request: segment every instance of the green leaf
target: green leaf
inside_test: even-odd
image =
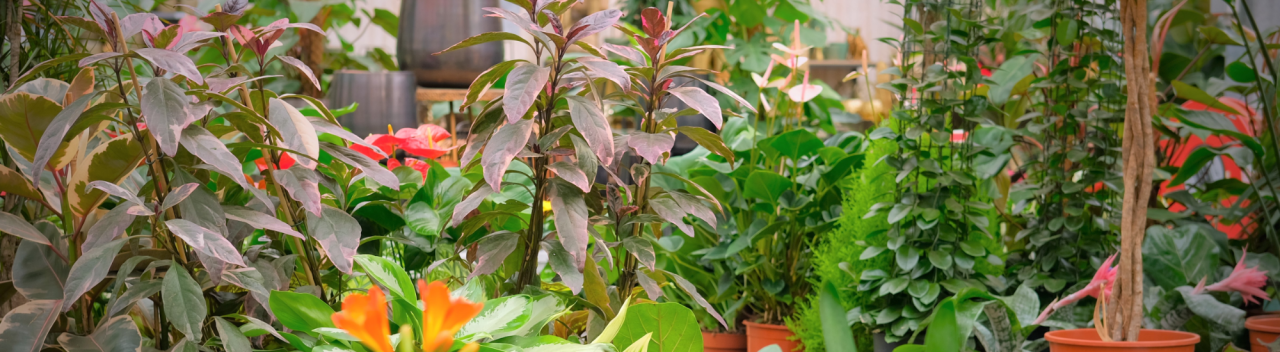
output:
[[[419,235],[431,237],[439,236],[442,227],[442,220],[434,208],[426,202],[419,201],[411,203],[405,213],[405,220],[410,229]]]
[[[827,281],[819,293],[820,318],[822,323],[823,334],[827,351],[840,352],[857,352],[850,325],[846,317],[846,312],[840,302],[839,296],[833,283]]]
[[[1170,182],[1168,187],[1172,187],[1181,185],[1201,171],[1206,165],[1217,157],[1219,153],[1211,147],[1207,145],[1201,145],[1194,150],[1183,162],[1181,166],[1178,170],[1174,178]]]
[[[385,258],[378,256],[361,254],[355,257],[354,260],[361,270],[383,286],[387,288],[393,296],[413,301],[417,300],[416,292],[413,286],[413,282],[404,269],[395,263]]]
[[[782,197],[782,194],[790,188],[793,184],[789,179],[772,171],[760,169],[751,172],[748,177],[744,186],[744,196],[752,198],[762,199],[768,202],[775,202]]]
[[[0,344],[6,347],[7,351],[16,352],[39,352],[43,350],[45,339],[53,325],[58,319],[58,307],[62,304],[60,300],[32,300],[9,311],[0,322]]]
[[[374,13],[371,19],[372,23],[379,26],[394,37],[398,37],[398,33],[400,25],[400,18],[395,14],[388,10],[380,8],[375,8]]]
[[[811,155],[824,146],[822,141],[812,132],[805,129],[796,129],[767,139],[768,145],[780,155],[788,158],[794,161],[798,161],[802,157]]]
[[[988,97],[992,104],[997,105],[1002,105],[1006,103],[1010,97],[1015,86],[1026,77],[1032,73],[1035,61],[1033,57],[1025,55],[1011,57],[1000,66],[990,79],[991,86],[988,92]]]
[[[1200,31],[1210,43],[1217,44],[1227,45],[1244,46],[1238,40],[1231,35],[1221,29],[1214,26],[1201,26],[1199,29]]]
[[[1208,277],[1211,283],[1219,260],[1219,246],[1207,235],[1200,231],[1198,227],[1186,226],[1169,229],[1162,226],[1154,226],[1149,228],[1142,248],[1144,271],[1152,282],[1170,291],[1178,287],[1198,282],[1203,278]]]
[[[78,301],[80,297],[104,279],[110,270],[111,263],[128,239],[122,238],[90,249],[78,258],[70,270],[64,290],[63,304],[62,311],[68,311],[74,302]]]
[[[333,309],[318,298],[310,294],[282,291],[272,291],[269,300],[269,305],[272,312],[285,327],[296,331],[310,332],[316,328],[327,327],[334,327],[331,316],[335,313]]]
[[[909,271],[915,268],[919,260],[919,251],[914,247],[908,245],[899,247],[896,251],[895,260],[897,264],[902,270]]]
[[[909,281],[906,277],[895,277],[887,281],[880,287],[879,294],[883,296],[883,295],[894,294],[901,292],[907,288]]]
[[[201,332],[207,309],[201,287],[182,266],[172,265],[165,274],[162,285],[162,297],[167,307],[182,307],[178,309],[164,309],[165,316],[173,326],[187,336],[197,339],[201,338]]]
[[[458,332],[457,336],[462,336],[464,340],[483,338],[497,338],[511,335],[511,333],[518,330],[527,323],[531,315],[530,298],[525,295],[516,295],[497,298],[484,302],[484,306],[478,314]]]
[[[757,0],[736,0],[730,5],[728,13],[732,15],[738,24],[745,28],[753,27],[762,23],[767,15],[766,7],[761,5]]]
[[[617,334],[621,329],[623,324],[628,316],[629,308],[631,305],[631,295],[628,295],[614,319],[610,321],[596,338],[592,342],[593,344],[600,343],[612,343]]]
[[[1079,23],[1074,20],[1068,19],[1059,22],[1057,29],[1057,40],[1059,45],[1065,46],[1074,43],[1077,37],[1079,30]]]
[[[215,322],[223,348],[228,351],[252,351],[253,349],[251,344],[247,337],[234,325],[228,321],[220,317],[214,317]]]
[[[1226,67],[1226,74],[1234,81],[1242,83],[1254,83],[1257,79],[1257,72],[1248,65],[1241,61],[1237,61],[1230,64]]]
[[[685,135],[696,142],[703,147],[715,154],[725,158],[732,164],[735,159],[733,151],[728,148],[720,136],[703,128],[694,126],[679,126],[676,130]]]
[[[652,333],[649,345],[649,351],[673,352],[682,351],[703,351],[703,344],[701,330],[693,313],[690,309],[678,303],[638,304],[630,307],[626,317],[617,335],[613,340],[615,346],[628,346],[641,339],[646,335]]]
[[[931,321],[928,326],[925,338],[925,350],[932,352],[959,352],[965,343],[959,330],[958,317],[956,304],[954,299],[947,299],[942,302],[932,315]]]
[[[1216,98],[1201,90],[1195,87],[1180,81],[1173,81],[1172,84],[1179,98],[1198,102],[1210,107],[1220,110],[1232,115],[1240,115],[1240,113],[1229,106],[1221,102]]]

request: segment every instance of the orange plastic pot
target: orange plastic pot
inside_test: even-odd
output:
[[[770,345],[777,344],[782,350],[787,352],[796,351],[803,351],[803,349],[797,349],[801,346],[799,342],[790,340],[795,334],[784,325],[762,324],[747,321],[743,323],[746,325],[747,351],[757,351]]]
[[[1250,334],[1249,338],[1251,347],[1251,351],[1269,351],[1263,344],[1269,344],[1276,341],[1280,336],[1280,316],[1269,315],[1265,315],[1248,319],[1245,325]]]
[[[742,333],[724,333],[702,332],[703,338],[704,351],[711,352],[743,352],[748,351],[747,346],[747,336]]]
[[[1095,329],[1073,329],[1047,332],[1044,336],[1050,345],[1050,352],[1191,352],[1195,352],[1195,346],[1200,340],[1200,335],[1186,332],[1165,330],[1140,330],[1138,342],[1106,342],[1101,340]]]

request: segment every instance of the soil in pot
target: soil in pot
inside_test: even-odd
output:
[[[741,332],[728,332],[722,333],[702,331],[704,351],[709,352],[744,352],[748,351],[747,346],[747,338],[745,334]]]
[[[1111,351],[1122,352],[1195,352],[1195,345],[1201,340],[1199,335],[1187,332],[1164,330],[1140,330],[1138,342],[1103,342],[1095,329],[1074,329],[1053,331],[1046,333],[1045,337],[1049,342],[1051,352],[1107,352]]]
[[[746,328],[747,346],[747,351],[757,351],[770,345],[777,344],[782,350],[787,352],[796,351],[803,351],[803,349],[797,349],[800,345],[800,341],[794,341],[790,340],[795,334],[788,328],[784,325],[762,324],[745,321]]]
[[[1264,345],[1276,342],[1277,338],[1280,338],[1280,316],[1264,315],[1248,319],[1245,325],[1249,332],[1249,339],[1251,347],[1251,351],[1261,351],[1266,352],[1270,350]]]

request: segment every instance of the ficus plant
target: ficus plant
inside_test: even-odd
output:
[[[291,326],[307,308],[336,302],[353,271],[362,226],[352,217],[364,188],[398,190],[401,180],[375,160],[351,148],[352,143],[379,149],[338,126],[332,111],[313,98],[269,91],[265,82],[279,77],[261,74],[276,60],[297,69],[309,84],[317,84],[311,71],[296,59],[278,54],[271,46],[286,30],[319,30],[313,25],[278,21],[255,29],[235,24],[245,3],[232,1],[201,18],[218,31],[192,31],[164,23],[151,13],[121,15],[93,0],[86,17],[61,17],[88,39],[102,42],[103,53],[66,55],[35,66],[0,97],[0,138],[4,143],[0,183],[6,212],[0,213],[0,231],[21,239],[10,285],[28,302],[8,313],[0,324],[0,342],[16,351],[38,351],[49,345],[72,351],[107,344],[126,351],[145,346],[161,349],[193,350],[197,346],[242,352],[253,347],[243,331],[271,331],[275,339],[257,339],[256,346],[350,345],[309,330],[275,334],[274,320]],[[71,83],[36,77],[44,69],[70,61],[82,68]],[[195,65],[188,53],[209,46],[222,54],[227,65]],[[260,158],[266,168],[261,172],[246,171]],[[286,99],[308,106],[300,111]]]
[[[724,116],[720,104],[703,89],[675,84],[677,78],[695,78],[699,70],[670,63],[709,48],[699,47],[667,50],[666,46],[682,29],[671,30],[666,16],[658,9],[643,10],[646,24],[640,33],[620,28],[635,41],[634,47],[606,44],[598,48],[583,39],[612,27],[623,14],[615,9],[597,12],[564,29],[558,17],[575,1],[510,1],[526,11],[486,8],[492,15],[514,23],[533,40],[510,33],[485,33],[463,41],[445,52],[489,41],[507,40],[528,46],[535,54],[534,61],[513,60],[500,63],[475,79],[464,105],[470,105],[499,78],[507,77],[503,97],[489,102],[473,126],[460,162],[465,170],[481,169],[482,179],[453,212],[452,220],[466,238],[477,238],[479,263],[473,275],[490,274],[505,266],[506,290],[517,293],[544,284],[536,266],[538,252],[548,252],[550,267],[576,296],[580,291],[598,318],[613,318],[617,305],[639,284],[657,298],[659,282],[673,282],[711,310],[692,285],[677,275],[655,270],[653,241],[664,235],[664,222],[692,237],[693,232],[684,219],[690,215],[714,225],[717,202],[701,193],[654,187],[650,178],[663,173],[652,168],[668,158],[677,132],[688,134],[710,150],[727,151],[719,137],[701,128],[676,126],[676,116],[701,114],[720,127]],[[621,104],[644,112],[639,129],[620,135],[610,127],[610,111]],[[606,279],[612,277],[599,269],[603,262],[615,269],[618,287],[610,292]],[[668,101],[682,101],[690,107],[684,110],[664,109]],[[612,53],[634,66],[615,64],[606,53]],[[724,94],[732,94],[726,87],[703,81]],[[570,54],[570,47],[576,47],[587,54]],[[529,202],[513,201],[513,195]]]

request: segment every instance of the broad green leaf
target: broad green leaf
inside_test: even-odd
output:
[[[798,129],[783,133],[768,139],[768,145],[782,156],[784,156],[793,161],[798,161],[802,157],[811,155],[823,147],[822,141],[815,135],[811,132],[805,129]]]
[[[68,190],[66,196],[72,210],[77,214],[86,214],[96,208],[100,203],[106,199],[107,193],[94,189],[88,189],[88,183],[95,181],[104,181],[111,184],[117,184],[133,173],[138,164],[143,160],[144,155],[141,147],[130,134],[125,134],[100,144],[77,163],[76,167],[67,181]]]
[[[7,145],[15,150],[26,160],[36,160],[36,156],[39,142],[48,128],[63,109],[57,102],[46,97],[25,92],[19,92],[0,96],[0,136]],[[64,150],[61,146],[55,149]],[[54,159],[61,159],[56,155]]]
[[[518,62],[522,62],[524,60],[508,60],[495,65],[482,73],[471,83],[464,101],[461,107],[467,107],[477,102],[484,93],[490,89],[493,84],[508,74]]]
[[[310,294],[280,291],[271,291],[269,305],[272,312],[284,327],[297,331],[309,332],[317,328],[326,327],[330,328],[334,327],[331,317],[335,312],[332,308],[318,298]]]
[[[703,344],[701,330],[691,310],[678,303],[652,303],[650,304],[637,304],[628,308],[627,315],[616,336],[613,340],[615,346],[628,346],[652,333],[648,351],[672,352],[677,351],[703,351]]]
[[[728,13],[735,18],[737,23],[745,28],[749,28],[761,24],[768,15],[766,7],[761,5],[757,0],[738,0],[731,3]]]
[[[361,254],[354,257],[354,262],[359,265],[360,270],[377,282],[388,289],[393,296],[413,301],[417,300],[416,292],[412,281],[405,270],[397,264],[383,257],[365,254]]]
[[[850,324],[846,319],[846,311],[841,304],[839,296],[833,283],[827,281],[819,292],[819,310],[825,344],[827,351],[840,352],[857,352]]]
[[[104,279],[109,271],[112,262],[120,250],[127,243],[128,239],[118,239],[97,247],[91,248],[80,256],[71,267],[64,290],[63,305],[60,309],[64,312],[68,311],[76,301],[79,301],[80,297]]]
[[[521,336],[536,335],[540,333],[544,327],[562,314],[567,312],[567,307],[554,295],[547,294],[531,298],[529,314],[527,321],[518,329],[510,333],[510,336]]]
[[[162,297],[166,307],[182,307],[178,309],[164,309],[165,316],[174,327],[185,335],[197,339],[201,337],[203,322],[206,316],[206,305],[201,287],[182,266],[173,265],[169,269],[163,278]]]
[[[1240,115],[1240,113],[1229,106],[1221,102],[1216,98],[1197,88],[1181,81],[1173,81],[1172,84],[1179,98],[1194,101],[1225,112],[1232,115]]]
[[[0,192],[4,192],[35,200],[43,200],[44,198],[38,189],[26,178],[21,173],[0,164]]]
[[[1195,227],[1185,226],[1170,229],[1160,226],[1154,226],[1148,229],[1142,249],[1144,270],[1150,280],[1169,291],[1178,287],[1198,282],[1207,276],[1212,283],[1219,260],[1219,246],[1208,236]]]
[[[1227,65],[1226,70],[1228,77],[1237,82],[1244,83],[1254,83],[1257,79],[1257,72],[1247,64],[1241,61],[1237,61]]]
[[[1002,105],[1006,103],[1010,97],[1015,86],[1026,77],[1031,74],[1034,68],[1035,61],[1034,57],[1027,55],[1019,55],[1008,59],[997,69],[990,79],[991,86],[988,92],[988,98],[995,105]]]
[[[1213,148],[1207,145],[1201,145],[1194,150],[1191,154],[1184,159],[1175,176],[1169,183],[1167,187],[1172,187],[1181,185],[1191,178],[1200,173],[1205,166],[1219,156],[1219,152]]]
[[[782,197],[782,193],[792,187],[793,183],[784,176],[768,170],[756,170],[751,172],[748,177],[746,183],[743,187],[744,191],[743,195],[747,197],[755,198],[764,200],[768,202],[775,202]]]
[[[480,312],[458,332],[457,336],[461,336],[465,340],[503,336],[509,336],[509,333],[519,330],[530,319],[530,298],[525,295],[515,295],[492,299],[484,302],[484,306]]]
[[[733,163],[735,159],[733,151],[727,147],[720,136],[703,128],[695,126],[682,126],[675,128],[678,132],[683,134],[698,143],[699,145]]]
[[[67,333],[61,334],[58,338],[58,344],[69,352],[127,352],[138,351],[141,346],[141,337],[131,316],[117,316],[96,327],[93,333],[88,336],[78,336]]]
[[[686,279],[674,273],[664,271],[670,279],[674,281],[679,288],[692,298],[693,298],[695,302],[720,323],[722,327],[728,328],[728,324],[721,315],[698,291],[696,286]]]
[[[58,309],[62,304],[60,300],[32,300],[9,311],[0,322],[0,346],[5,346],[7,351],[16,352],[39,352],[43,350],[45,339],[53,325],[58,319]]]
[[[349,275],[352,271],[353,258],[360,240],[361,228],[358,222],[344,211],[325,205],[320,216],[308,213],[306,222],[309,235],[321,244],[328,257],[337,269]]]
[[[925,338],[925,350],[932,352],[960,352],[965,343],[962,339],[963,334],[959,331],[957,310],[954,299],[949,299],[943,301],[934,312],[932,316],[932,320],[928,326]]]
[[[221,317],[214,317],[215,322],[219,337],[222,342],[223,348],[228,351],[252,351],[253,347],[247,337],[241,332],[239,328]]]

